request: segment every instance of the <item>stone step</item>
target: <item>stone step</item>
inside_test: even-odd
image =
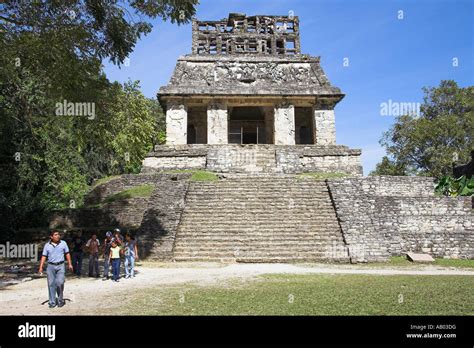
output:
[[[339,240],[343,240],[339,230],[325,231],[308,233],[306,234],[294,232],[295,233],[286,233],[270,232],[260,233],[242,232],[228,233],[223,231],[219,232],[212,231],[207,233],[197,233],[189,231],[184,231],[180,230],[178,233],[179,242],[195,241],[204,242],[209,241],[216,242],[237,241],[235,242],[243,241],[247,242],[254,241],[272,241],[276,240],[289,241],[316,241]]]
[[[253,189],[230,188],[218,187],[206,189],[199,189],[199,192],[195,192],[194,190],[198,190],[198,188],[193,188],[192,191],[188,191],[188,196],[204,196],[210,194],[223,194],[227,193],[231,194],[238,193],[243,193],[252,194],[259,193],[263,195],[280,195],[283,193],[285,193],[306,196],[324,196],[328,194],[327,190],[317,190],[310,188],[303,188],[296,190],[291,190],[283,188],[273,187],[266,189],[259,188]]]
[[[283,213],[287,216],[309,217],[322,216],[322,217],[335,216],[334,210],[329,207],[321,207],[317,209],[313,207],[308,207],[304,206],[300,208],[286,205],[287,206],[267,206],[265,210],[263,206],[256,207],[248,206],[238,206],[234,207],[213,205],[213,206],[188,207],[184,210],[184,214],[190,213],[211,215],[213,213],[220,213],[215,216],[233,214],[237,213],[240,214],[244,213],[247,215],[251,215],[260,214],[274,217],[274,220],[278,218]]]
[[[274,232],[256,233],[236,231],[232,232],[223,231],[219,233],[213,231],[205,233],[194,232],[180,230],[177,236],[181,239],[206,240],[220,240],[225,241],[230,240],[239,240],[239,239],[247,241],[252,240],[258,241],[259,240],[272,240],[276,239],[289,240],[325,240],[329,238],[342,238],[342,234],[339,230],[302,232],[292,231],[294,233],[287,233],[289,234]]]
[[[332,202],[327,194],[323,195],[308,193],[300,193],[302,194],[279,192],[274,192],[264,193],[260,191],[247,192],[237,191],[227,191],[225,192],[209,192],[198,194],[188,194],[186,198],[188,202],[199,201],[206,199],[216,199],[225,198],[228,200],[242,199],[240,200],[260,200],[263,202],[270,200],[279,200],[283,201],[288,200],[308,200],[311,202]]]
[[[266,211],[270,214],[277,211],[283,210],[287,211],[291,214],[296,213],[302,215],[306,213],[308,214],[327,213],[332,212],[335,217],[335,212],[333,207],[329,205],[320,205],[316,206],[308,205],[299,205],[295,203],[289,202],[285,204],[272,205],[262,204],[249,204],[243,203],[233,204],[233,202],[224,203],[226,202],[214,203],[211,202],[206,204],[192,205],[194,206],[188,205],[185,207],[184,212],[194,211],[192,212],[208,211],[212,211],[217,213],[222,212],[229,212],[231,213],[237,211],[242,212],[249,211],[249,209],[256,211]]]
[[[298,236],[322,234],[335,232],[340,233],[340,229],[338,225],[335,224],[331,226],[330,225],[323,227],[315,225],[315,226],[296,227],[292,229],[282,228],[276,225],[274,226],[247,226],[249,225],[242,226],[237,223],[232,225],[231,224],[215,226],[210,225],[206,226],[198,225],[200,226],[182,226],[177,230],[180,232],[180,236],[189,235],[214,235],[218,234],[227,235],[240,235],[244,234],[249,235],[298,235]]]
[[[174,255],[176,260],[228,260],[232,262],[276,262],[283,261],[340,259],[327,252],[335,248],[343,254],[341,260],[347,260],[339,224],[325,182],[288,176],[269,175],[265,177],[244,176],[228,178],[213,182],[194,182],[190,184],[186,199],[186,204],[175,240]],[[235,257],[236,250],[239,255]]]
[[[247,228],[254,229],[258,227],[267,227],[276,228],[279,230],[302,228],[309,229],[316,226],[319,227],[339,226],[335,217],[327,216],[328,217],[306,215],[294,216],[287,216],[283,215],[276,219],[269,216],[254,214],[256,215],[248,214],[241,216],[236,216],[236,214],[220,215],[211,215],[201,214],[191,215],[185,214],[181,221],[181,227],[186,227],[184,223],[199,223],[207,229],[219,226],[232,226],[239,227],[243,229]],[[302,218],[311,219],[311,221],[303,222],[297,217]],[[196,226],[190,226],[196,229]]]
[[[274,192],[277,190],[284,192],[298,192],[317,193],[321,193],[328,192],[328,189],[325,187],[316,187],[307,185],[305,186],[300,186],[286,187],[284,183],[282,188],[280,185],[265,185],[249,186],[243,187],[239,185],[232,186],[230,185],[221,185],[217,184],[213,186],[198,186],[192,185],[189,187],[193,190],[199,189],[199,192],[194,192],[197,194],[208,192],[213,192],[226,191],[233,192],[237,191],[244,192],[252,192],[256,191],[267,192]]]
[[[307,178],[299,176],[282,176],[274,174],[272,175],[264,175],[258,174],[258,176],[253,175],[245,176],[230,176],[227,178],[222,178],[217,181],[211,182],[196,182],[196,184],[204,184],[202,185],[213,183],[239,183],[244,182],[263,183],[268,182],[272,183],[277,182],[296,182],[294,183],[305,182],[310,183],[316,185],[326,185],[325,180],[318,180],[314,178]]]
[[[277,198],[284,199],[302,199],[325,200],[330,199],[329,194],[327,193],[305,192],[286,192],[275,190],[264,192],[266,191],[256,190],[246,192],[237,190],[223,190],[220,192],[214,191],[210,191],[202,192],[198,194],[190,193],[187,194],[187,198],[196,200],[208,197],[210,198],[214,197],[230,198],[245,197],[248,199],[254,198],[267,199]]]
[[[249,209],[258,210],[262,210],[264,207],[266,211],[277,210],[284,210],[296,212],[303,213],[307,211],[311,212],[326,211],[330,211],[334,212],[333,206],[327,205],[309,205],[311,204],[304,205],[300,205],[294,202],[287,202],[280,204],[254,204],[242,202],[230,202],[222,201],[220,202],[208,202],[205,204],[200,204],[193,206],[188,205],[185,209],[185,211],[194,211],[207,210],[213,208],[215,212],[219,212],[222,210],[228,211],[241,210],[245,211]]]
[[[294,237],[290,235],[287,236],[283,235],[270,235],[266,234],[260,235],[231,235],[231,236],[222,234],[218,235],[201,236],[188,234],[183,236],[181,232],[177,243],[216,243],[241,243],[282,242],[294,243],[303,242],[325,242],[333,240],[338,241],[342,241],[342,237],[338,234],[327,234],[323,235],[302,237],[298,236]]]
[[[327,231],[340,231],[340,227],[337,221],[325,222],[316,221],[301,225],[299,221],[295,221],[293,225],[286,226],[277,222],[274,223],[270,221],[243,221],[236,220],[230,221],[224,221],[218,220],[214,221],[210,220],[202,221],[199,223],[194,223],[193,220],[183,219],[182,223],[178,228],[178,230],[184,232],[207,233],[212,231],[226,233],[280,233],[278,234],[299,233],[305,234],[312,233],[319,233]],[[166,230],[154,229],[150,229],[146,231],[150,233],[165,232],[166,234]]]
[[[304,257],[327,259],[334,257],[339,258],[345,258],[345,254],[344,251],[335,255],[329,253],[319,252],[295,251],[287,252],[278,250],[273,252],[266,252],[252,251],[252,253],[247,255],[242,252],[236,254],[232,252],[211,252],[213,251],[205,252],[174,252],[174,257],[179,259],[180,258],[189,258],[202,257],[218,259],[221,258],[258,258],[277,259],[282,258],[286,259],[299,258],[306,258]]]
[[[327,186],[325,182],[312,181],[296,180],[275,180],[269,179],[264,181],[242,180],[234,180],[230,181],[226,180],[211,181],[193,182],[190,183],[191,187],[210,187],[223,186],[244,188],[249,187],[259,187],[269,186],[280,187],[286,184],[292,184],[287,188],[310,187],[319,188],[323,189],[327,189]]]
[[[232,243],[249,245],[256,244],[282,243],[295,244],[301,243],[322,244],[330,242],[342,242],[341,236],[337,234],[328,234],[318,238],[314,237],[300,238],[296,238],[290,239],[291,236],[271,236],[265,235],[253,237],[251,239],[241,235],[235,237],[231,236],[219,235],[204,237],[185,235],[187,236],[180,236],[175,245],[214,244],[221,244],[223,245]]]
[[[282,243],[286,242],[290,244],[305,243],[325,243],[329,241],[337,241],[342,242],[342,237],[338,232],[321,235],[311,235],[303,236],[283,235],[275,234],[277,235],[263,234],[259,235],[249,234],[234,234],[232,235],[220,234],[200,235],[184,234],[180,231],[179,240],[175,243],[187,243],[185,244],[204,243],[224,244],[233,243]]]
[[[336,216],[333,210],[327,208],[309,211],[305,209],[283,208],[285,207],[264,209],[256,208],[250,209],[243,207],[237,207],[233,209],[227,208],[221,208],[214,206],[215,207],[189,208],[185,209],[182,216],[200,216],[205,217],[214,216],[219,217],[233,215],[241,217],[259,216],[266,217],[275,221],[280,220],[285,220],[289,218],[294,217],[292,220],[296,220],[299,218],[335,218]]]
[[[204,186],[192,184],[190,187],[191,190],[195,190],[199,189],[199,192],[214,191],[222,190],[237,191],[235,190],[244,191],[248,191],[248,192],[257,190],[268,191],[274,190],[276,189],[291,192],[305,191],[318,192],[322,193],[325,192],[329,192],[326,186],[302,185],[298,186],[285,183],[280,184],[252,185],[239,184],[233,185],[211,184]]]
[[[177,252],[184,252],[191,251],[189,252],[202,251],[216,251],[217,247],[220,252],[238,250],[243,252],[266,251],[287,251],[290,246],[292,251],[312,251],[317,252],[321,250],[330,250],[333,248],[337,249],[342,248],[337,241],[297,243],[291,243],[283,241],[277,243],[272,241],[266,244],[230,243],[225,244],[223,243],[207,243],[203,244],[195,243],[181,243],[176,245],[174,251]]]
[[[233,195],[223,194],[219,194],[209,195],[198,197],[188,196],[186,202],[189,203],[205,203],[209,201],[218,202],[240,202],[259,203],[263,203],[268,204],[272,202],[279,203],[292,202],[298,202],[310,204],[328,204],[332,205],[332,202],[329,197],[306,196],[308,197],[291,195],[288,197],[284,195],[280,195],[264,196],[256,194],[255,195],[241,194],[240,193]]]
[[[230,203],[252,205],[263,205],[270,206],[287,205],[292,202],[296,206],[302,205],[311,206],[332,206],[332,202],[326,198],[322,199],[313,197],[305,198],[298,197],[286,198],[282,198],[277,196],[271,197],[261,197],[257,196],[251,197],[236,195],[238,196],[233,197],[217,195],[215,196],[208,196],[200,198],[196,198],[192,197],[187,199],[186,203],[193,203],[193,206],[205,206],[211,204],[209,203],[216,204],[225,205],[225,203]]]
[[[194,220],[188,221],[195,223],[187,225],[188,220],[183,220],[183,224],[179,227],[179,231],[196,231],[196,233],[206,233],[206,231],[219,231],[231,233],[239,231],[247,233],[263,233],[267,232],[288,233],[293,233],[299,231],[302,233],[309,233],[312,231],[315,233],[325,231],[340,230],[339,225],[335,222],[325,222],[324,224],[315,222],[304,225],[298,225],[296,221],[294,226],[288,226],[282,225],[277,222],[276,223],[261,221],[222,221],[218,220],[214,221],[210,220],[198,222]]]
[[[180,232],[192,232],[197,234],[201,233],[202,234],[215,232],[219,232],[224,234],[237,233],[259,234],[272,233],[284,234],[305,233],[313,233],[315,234],[330,231],[340,231],[339,225],[336,223],[321,226],[317,224],[300,226],[283,227],[278,224],[271,225],[265,224],[249,223],[244,225],[238,221],[234,223],[228,223],[216,221],[215,223],[199,224],[187,226],[187,225],[178,227]]]
[[[271,250],[284,248],[291,245],[294,248],[304,248],[319,249],[327,247],[333,248],[336,245],[343,245],[342,239],[336,238],[329,238],[326,240],[313,240],[309,239],[305,240],[293,240],[291,241],[283,239],[276,240],[270,239],[265,242],[264,240],[256,241],[239,241],[230,239],[226,241],[221,241],[183,240],[177,241],[175,245],[176,250],[184,248],[195,247],[199,249],[205,248],[211,250],[216,246],[225,249],[232,249],[236,248],[252,250],[257,249],[267,249]]]
[[[349,262],[349,258],[344,258],[336,259],[332,258],[320,257],[316,256],[312,257],[305,256],[301,257],[273,257],[267,258],[261,257],[257,258],[249,257],[241,257],[237,258],[233,257],[220,257],[222,258],[197,256],[195,257],[175,257],[174,260],[178,262],[205,262],[240,263],[275,263],[314,262],[322,262],[341,263],[345,263]]]
[[[184,212],[202,212],[200,211],[220,213],[223,212],[228,213],[232,213],[236,211],[241,212],[257,212],[266,211],[268,215],[276,212],[281,213],[281,210],[288,212],[288,215],[296,214],[300,215],[309,214],[317,214],[321,211],[321,215],[327,214],[331,212],[335,217],[335,212],[333,207],[329,205],[320,205],[316,206],[308,205],[299,205],[292,202],[288,202],[285,204],[280,204],[276,205],[239,203],[235,204],[232,202],[224,203],[226,202],[214,203],[211,202],[206,204],[201,204],[193,206],[187,205],[184,210]]]

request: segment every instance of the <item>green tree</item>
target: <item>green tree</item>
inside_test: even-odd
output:
[[[381,162],[377,164],[375,170],[369,173],[370,176],[379,175],[380,175],[402,176],[406,175],[406,166],[402,163],[395,163],[397,162],[391,160],[386,156],[384,156]]]
[[[141,0],[116,1],[100,0],[33,0],[29,1],[9,0],[4,0],[0,6],[0,28],[20,34],[29,33],[33,35],[48,35],[52,38],[68,37],[63,43],[74,49],[76,54],[82,58],[96,58],[100,59],[109,58],[115,63],[122,63],[132,51],[138,39],[152,31],[152,24],[145,19],[161,18],[179,24],[188,23],[194,14],[198,0],[157,0],[153,1]],[[54,49],[58,46],[50,45]]]
[[[473,147],[474,123],[474,87],[459,88],[455,81],[442,81],[438,88],[423,88],[425,94],[420,116],[404,115],[399,117],[389,131],[385,132],[380,142],[385,148],[387,153],[392,160],[385,158],[377,166],[376,170],[371,175],[395,175],[392,173],[400,173],[396,175],[420,175],[433,176],[439,178],[452,172],[453,156],[457,155],[460,162],[467,162],[470,157],[470,152]]]
[[[138,171],[143,157],[162,131],[163,115],[156,101],[145,98],[139,91],[138,82],[131,82],[124,85],[109,82],[102,70],[102,60],[109,58],[114,64],[121,64],[132,50],[138,39],[151,30],[150,19],[160,17],[179,24],[188,22],[194,13],[197,0],[118,1],[80,1],[76,0],[8,1],[0,3],[0,229],[2,233],[15,231],[20,228],[45,224],[45,217],[51,209],[63,208],[71,205],[80,206],[84,195],[93,179],[108,175]],[[95,117],[62,116],[57,113],[57,104],[64,101],[85,102],[95,106]]]

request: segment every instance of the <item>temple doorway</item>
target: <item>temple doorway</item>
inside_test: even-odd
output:
[[[229,131],[228,142],[236,144],[264,144],[268,143],[267,141],[265,113],[260,107],[247,107],[234,107],[230,110],[229,125]]]

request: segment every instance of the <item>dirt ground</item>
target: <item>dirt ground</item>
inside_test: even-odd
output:
[[[456,269],[426,265],[421,265],[415,268],[380,268],[370,269],[355,265],[313,264],[240,264],[173,263],[145,263],[136,268],[137,272],[136,277],[132,279],[121,278],[118,283],[112,281],[86,277],[77,277],[68,272],[65,288],[65,298],[69,300],[64,307],[49,309],[47,303],[48,295],[46,277],[29,277],[24,281],[20,281],[16,284],[0,287],[0,315],[77,315],[108,314],[108,309],[117,307],[117,300],[128,293],[145,289],[159,288],[168,285],[193,284],[200,285],[223,284],[233,279],[250,280],[258,275],[274,273],[297,274],[360,274],[393,275],[466,275],[474,276],[474,270]]]

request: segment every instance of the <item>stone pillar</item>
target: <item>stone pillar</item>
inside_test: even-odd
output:
[[[295,145],[295,112],[294,105],[286,104],[281,104],[274,107],[274,144],[279,145]]]
[[[169,102],[167,103],[166,118],[166,145],[176,145],[187,144],[187,106],[183,103]]]
[[[208,144],[228,144],[228,113],[227,106],[223,103],[219,102],[215,102],[208,105],[207,114],[207,140]]]
[[[315,144],[320,145],[335,145],[336,141],[335,120],[334,103],[325,103],[317,102],[313,110],[314,119],[314,127],[313,127]]]

